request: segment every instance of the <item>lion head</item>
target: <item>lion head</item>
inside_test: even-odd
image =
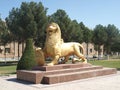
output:
[[[60,28],[58,24],[52,22],[52,23],[49,24],[47,29],[46,30],[47,34],[50,35],[57,33],[57,34],[61,35],[61,33]]]

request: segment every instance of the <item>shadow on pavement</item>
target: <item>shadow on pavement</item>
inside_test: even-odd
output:
[[[120,68],[117,68],[118,71],[120,71]]]
[[[33,83],[21,80],[20,80],[16,78],[11,78],[9,79],[5,79],[8,81],[19,83],[27,85],[29,85],[33,84]]]

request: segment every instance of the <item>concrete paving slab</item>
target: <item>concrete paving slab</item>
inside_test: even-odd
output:
[[[28,82],[22,81],[20,81],[16,79],[16,75],[5,76],[1,76],[0,79],[0,90],[120,90],[120,71],[118,71],[117,74],[108,75],[104,76],[97,77],[85,79],[72,81],[71,82],[67,82],[55,84],[50,85],[40,84],[33,84]]]

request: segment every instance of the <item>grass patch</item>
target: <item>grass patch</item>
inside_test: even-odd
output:
[[[9,65],[7,66],[0,66],[0,75],[2,75],[15,74],[16,72],[16,65]]]
[[[120,70],[120,59],[115,59],[117,60],[89,60],[88,63],[91,63],[93,65],[100,65],[104,67],[118,68],[116,69],[119,70]],[[3,65],[5,66],[0,66],[0,75],[7,75],[12,74],[16,74],[16,69],[17,65]],[[70,63],[73,61],[70,60],[66,63]]]
[[[91,63],[93,65],[100,65],[105,67],[116,68],[119,70],[120,70],[120,59],[116,60],[118,59],[114,60],[94,60],[96,61],[92,60],[88,61],[88,63]]]

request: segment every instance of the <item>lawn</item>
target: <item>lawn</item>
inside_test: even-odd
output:
[[[2,75],[15,74],[16,72],[16,65],[9,65],[7,66],[0,66],[0,75]]]
[[[91,63],[93,65],[100,65],[106,67],[117,68],[117,70],[120,70],[120,59],[115,59],[117,60],[89,60],[88,63]],[[4,75],[15,74],[16,72],[16,65],[9,65],[7,66],[0,66],[0,75]],[[71,63],[71,60],[68,61]]]
[[[120,70],[120,59],[115,59],[117,60],[93,60],[87,61],[93,65],[101,65],[105,67],[118,68],[116,69]]]

